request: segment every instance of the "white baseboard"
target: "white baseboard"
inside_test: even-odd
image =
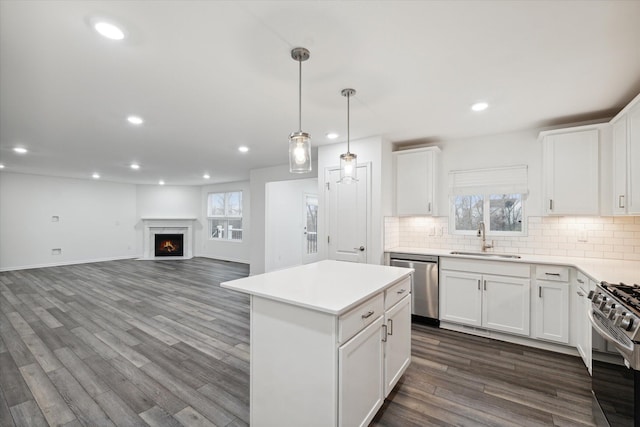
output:
[[[198,257],[210,259],[225,261],[233,262],[250,265],[250,262],[247,260],[228,257],[213,256],[207,255],[196,254],[195,257]]]
[[[60,266],[91,263],[110,261],[129,259],[135,259],[139,256],[123,256],[121,257],[113,257],[99,258],[87,260],[77,260],[62,262],[55,263],[37,264],[20,266],[6,267],[1,267],[0,272],[20,270],[39,268],[55,267]]]

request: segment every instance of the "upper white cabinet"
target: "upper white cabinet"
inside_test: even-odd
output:
[[[613,134],[613,215],[640,215],[640,94],[619,114],[612,120]]]
[[[539,135],[543,144],[543,192],[544,214],[549,215],[599,215],[599,142],[600,126],[595,125],[543,132]]]
[[[396,182],[396,200],[395,207],[397,216],[424,215],[436,215],[436,184],[437,160],[440,149],[436,147],[430,147],[393,152],[394,159]]]

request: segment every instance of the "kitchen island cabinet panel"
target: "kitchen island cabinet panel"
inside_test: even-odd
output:
[[[384,395],[387,396],[392,390],[410,363],[411,359],[411,295],[406,295],[401,301],[391,308],[385,314],[385,322],[387,334],[385,344],[385,350],[384,373],[385,383]]]

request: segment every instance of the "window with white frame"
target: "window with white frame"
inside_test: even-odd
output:
[[[209,193],[207,213],[209,225],[209,235],[210,239],[222,240],[241,241],[243,236],[242,217],[242,191],[235,191],[233,192]]]
[[[526,235],[524,216],[525,199],[528,193],[527,166],[514,166],[514,167],[457,171],[450,172],[450,202],[451,206],[450,229],[454,234],[475,234],[480,227],[482,221],[485,226],[486,234],[495,236]]]

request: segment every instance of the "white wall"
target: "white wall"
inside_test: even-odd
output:
[[[250,170],[250,183],[251,205],[252,212],[251,221],[252,238],[250,250],[250,275],[265,273],[265,246],[266,224],[266,186],[267,182],[294,180],[313,178],[318,178],[318,167],[314,163],[312,172],[308,174],[290,174],[288,165],[283,165],[259,169]]]
[[[318,188],[318,182],[316,178],[288,181],[271,182],[266,184],[266,216],[265,221],[267,225],[265,239],[265,271],[267,272],[303,264],[302,254],[304,249],[303,243],[305,222],[305,194],[317,194]]]
[[[200,256],[230,261],[245,263],[250,263],[250,250],[252,243],[252,228],[251,224],[252,212],[251,189],[248,181],[243,181],[197,187],[199,202],[200,202],[198,216],[200,220],[201,227],[196,230],[196,256]],[[207,202],[208,193],[222,192],[227,192],[231,191],[243,191],[243,242],[216,240],[208,239]]]
[[[392,210],[392,194],[391,143],[379,137],[371,137],[350,142],[350,150],[358,156],[358,163],[363,164],[369,162],[371,166],[371,222],[367,255],[367,262],[381,265],[384,261],[384,215],[390,215]],[[319,225],[318,240],[319,252],[327,256],[326,234],[326,202],[324,196],[325,174],[327,169],[339,166],[339,156],[346,151],[346,143],[339,143],[323,146],[318,148],[319,201]]]
[[[122,258],[136,257],[136,185],[89,180],[82,180],[25,174],[0,172],[0,270],[67,264]],[[54,248],[62,249],[61,255],[51,255]],[[52,216],[59,216],[59,222],[52,222]]]
[[[137,188],[138,195],[137,200],[137,214],[138,218],[152,217],[173,218],[197,218],[201,216],[201,191],[199,186],[170,186],[148,185],[138,185]]]

